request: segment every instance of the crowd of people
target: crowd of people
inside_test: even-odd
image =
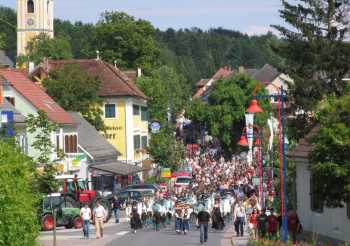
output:
[[[227,224],[233,223],[237,236],[243,236],[247,229],[253,238],[263,238],[267,237],[274,240],[278,239],[278,232],[281,225],[281,216],[277,216],[272,208],[267,209],[259,204],[259,195],[252,179],[257,173],[256,166],[248,164],[245,156],[234,155],[228,160],[223,157],[217,149],[208,148],[201,151],[192,152],[186,159],[184,167],[192,176],[192,182],[187,186],[174,189],[170,189],[166,192],[156,191],[153,197],[145,197],[138,201],[128,200],[122,203],[116,196],[113,204],[116,222],[119,223],[120,209],[125,209],[126,220],[130,222],[131,229],[133,233],[142,228],[152,228],[157,231],[173,225],[176,234],[186,234],[192,229],[200,229],[200,242],[205,243],[208,238],[208,229],[210,220],[213,230],[223,230]],[[290,212],[289,228],[295,242],[297,231],[301,229],[296,213]],[[98,218],[99,210],[95,208],[94,212]],[[97,222],[98,227],[104,227]],[[102,236],[100,231],[98,236]]]

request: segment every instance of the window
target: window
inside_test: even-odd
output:
[[[116,116],[116,109],[115,104],[105,104],[105,118],[115,118]]]
[[[27,3],[27,12],[30,13],[34,13],[34,4],[33,0],[28,0]]]
[[[28,154],[28,144],[26,135],[18,135],[16,138],[18,144],[22,152],[22,153],[27,154]]]
[[[141,141],[141,147],[142,149],[146,149],[148,144],[148,137],[146,136],[142,136]]]
[[[133,105],[133,115],[135,115],[135,116],[140,114],[140,107],[137,105]]]
[[[323,201],[322,197],[319,196],[317,191],[315,187],[315,179],[314,179],[312,174],[311,173],[310,180],[310,192],[311,210],[318,213],[323,213]]]
[[[134,150],[136,150],[140,149],[140,135],[135,135],[134,138]]]
[[[66,135],[65,138],[65,145],[64,147],[65,153],[77,153],[77,135]]]
[[[14,106],[15,106],[15,98],[13,97],[5,97],[5,98],[8,102]]]
[[[347,202],[347,207],[346,205],[347,209],[347,218],[350,219],[350,202]]]
[[[148,121],[148,111],[147,107],[141,107],[141,120],[144,121]]]

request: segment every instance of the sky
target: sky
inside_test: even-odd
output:
[[[277,11],[281,8],[281,0],[55,0],[55,18],[74,21],[95,22],[98,20],[101,13],[106,10],[112,11],[122,11],[134,16],[140,18],[150,21],[153,25],[163,30],[170,27],[176,29],[183,28],[198,27],[206,30],[213,27],[221,27],[240,31],[250,35],[265,33],[274,30],[269,26],[272,24],[284,24]],[[16,8],[16,0],[0,0],[0,5]]]

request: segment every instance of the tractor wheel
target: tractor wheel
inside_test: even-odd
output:
[[[73,227],[76,229],[81,229],[83,226],[83,222],[81,218],[82,217],[75,217],[72,223],[73,223]]]
[[[41,226],[43,231],[49,231],[53,230],[54,224],[54,219],[52,215],[51,214],[47,214],[43,216],[41,222]]]

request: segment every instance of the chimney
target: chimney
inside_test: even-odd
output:
[[[138,68],[137,71],[137,77],[141,77],[142,76],[142,72],[141,68]]]
[[[244,66],[239,66],[238,69],[238,73],[242,74],[245,73],[245,69]]]
[[[96,50],[96,60],[100,60],[100,51],[98,50]]]
[[[35,66],[34,62],[32,62],[30,61],[28,65],[28,74],[30,74],[34,71],[35,67]]]
[[[114,60],[114,67],[117,68],[117,60]]]

